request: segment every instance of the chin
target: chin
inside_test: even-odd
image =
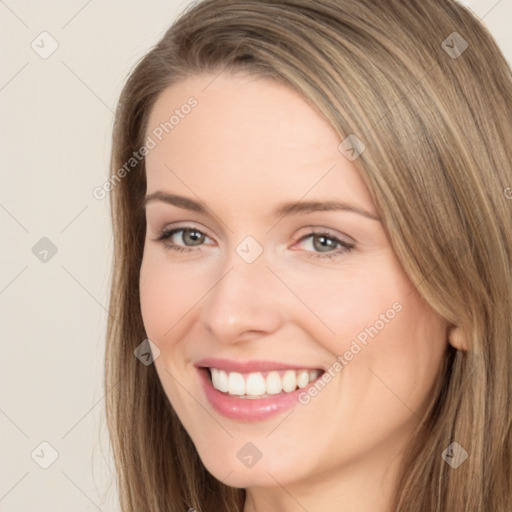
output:
[[[203,464],[209,473],[213,475],[216,479],[229,486],[238,488],[259,487],[273,487],[280,484],[285,485],[291,482],[308,476],[303,474],[297,474],[297,468],[302,468],[302,473],[307,472],[300,460],[294,460],[284,457],[281,453],[270,456],[262,451],[260,460],[243,462],[245,454],[251,452],[251,448],[246,448],[246,452],[242,451],[246,442],[235,442],[232,449],[224,450],[220,453],[210,451],[206,453],[199,452]],[[266,450],[272,450],[271,445]],[[237,446],[241,445],[242,449]]]

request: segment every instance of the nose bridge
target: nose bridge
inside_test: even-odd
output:
[[[236,247],[226,259],[218,278],[205,299],[201,313],[205,327],[220,341],[227,342],[233,342],[239,339],[247,332],[269,333],[279,328],[283,314],[282,307],[278,307],[278,291],[275,285],[276,278],[267,267],[267,259],[262,246],[251,237],[247,237]]]

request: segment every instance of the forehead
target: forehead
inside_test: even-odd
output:
[[[221,73],[193,76],[166,89],[158,98],[151,112],[146,133],[155,140],[156,145],[146,157],[148,190],[165,189],[202,193],[224,198],[259,196],[259,201],[291,199],[298,200],[307,193],[307,199],[316,199],[318,195],[330,198],[357,199],[360,206],[373,210],[369,194],[354,166],[339,151],[340,138],[324,118],[293,90],[273,80],[240,74],[233,75]]]

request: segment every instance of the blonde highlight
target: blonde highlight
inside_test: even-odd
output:
[[[359,0],[204,0],[180,16],[159,42],[137,65],[126,82],[116,111],[111,162],[112,177],[143,144],[151,109],[162,90],[189,76],[214,71],[242,72],[275,79],[295,90],[320,112],[342,139],[354,133],[367,147],[354,163],[370,191],[396,255],[423,298],[435,312],[460,329],[469,347],[466,351],[449,347],[429,404],[410,444],[396,488],[393,512],[509,511],[512,503],[512,371],[512,203],[502,192],[512,184],[512,71],[488,31],[468,10],[451,0],[389,0],[381,3]],[[146,185],[143,159],[111,191],[114,254],[105,363],[106,413],[117,472],[122,512],[170,512],[188,510],[242,511],[246,491],[225,486],[205,470],[191,440],[166,397],[153,366],[140,365],[132,352],[146,336],[141,316],[138,283],[145,236],[142,203]],[[455,440],[471,455],[457,470],[451,470],[440,455]],[[441,43],[456,30],[469,45],[459,57],[450,56]]]

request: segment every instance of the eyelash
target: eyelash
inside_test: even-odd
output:
[[[314,231],[300,238],[298,242],[301,242],[313,236],[322,236],[334,242],[343,248],[336,251],[328,252],[324,253],[307,251],[307,257],[311,258],[336,260],[343,255],[349,253],[354,248],[354,244],[351,244],[340,239],[325,231]],[[181,227],[161,231],[155,241],[164,242],[164,246],[168,249],[182,253],[187,253],[192,251],[195,249],[179,246],[173,243],[165,242],[169,239],[176,233],[184,231],[194,231],[206,236],[206,234],[196,228],[190,227]]]

